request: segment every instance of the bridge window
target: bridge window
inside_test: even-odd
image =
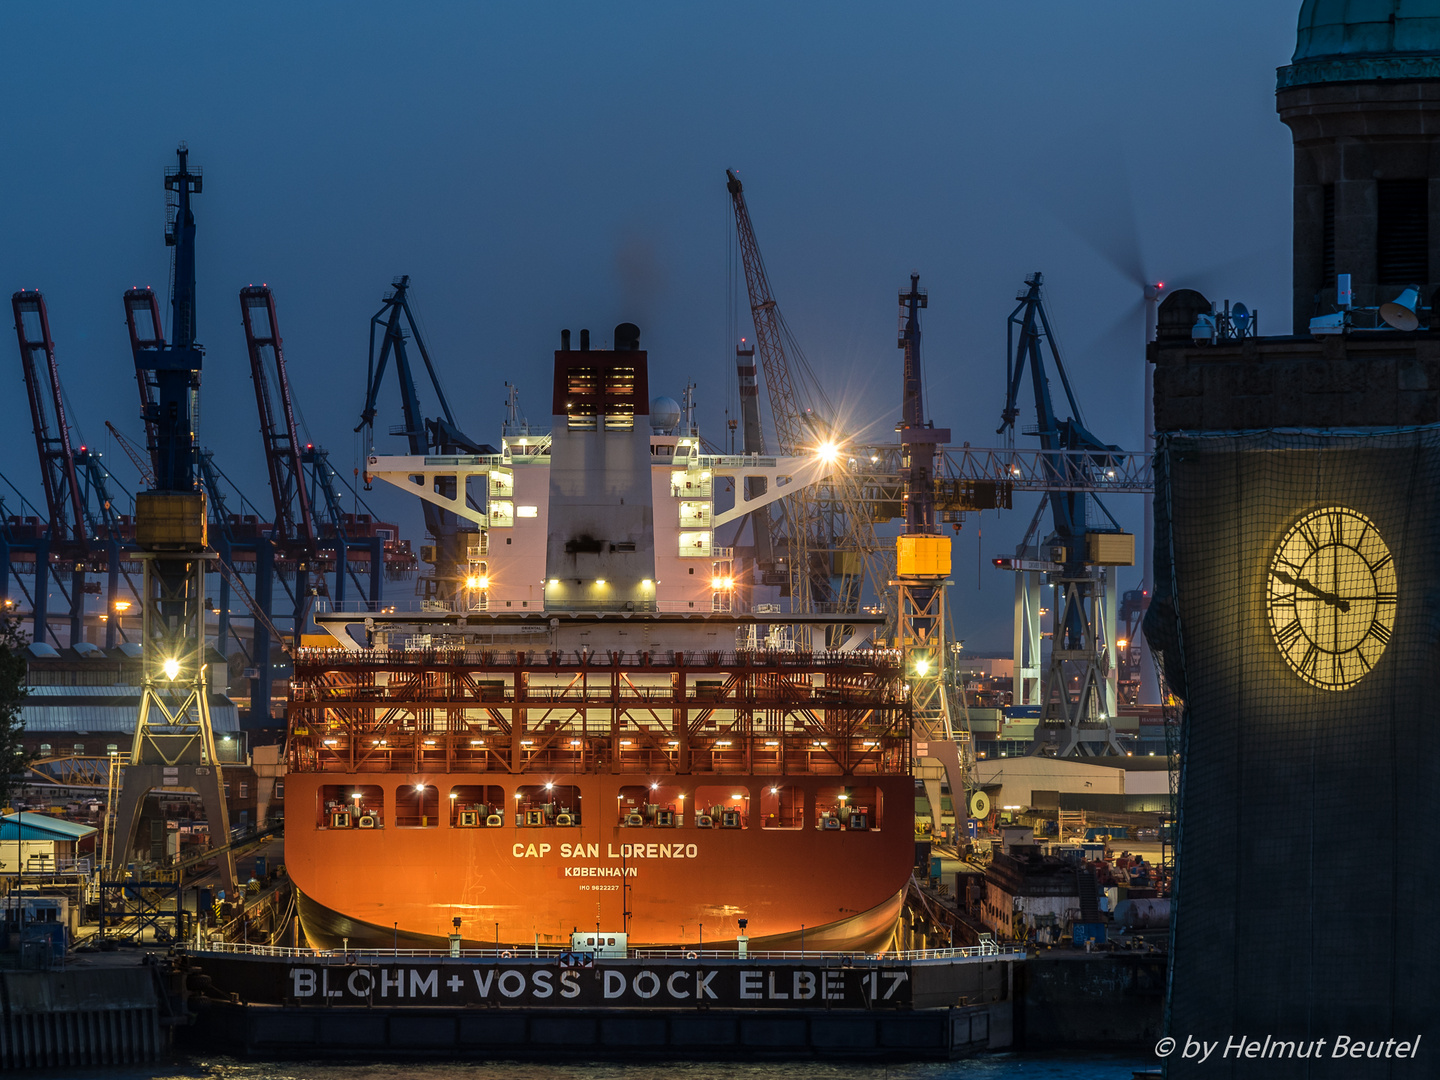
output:
[[[433,828],[439,825],[439,797],[438,790],[434,785],[408,784],[398,788],[396,794],[395,823],[397,827],[410,827]]]
[[[364,829],[383,827],[384,821],[384,793],[378,785],[324,785],[319,790],[318,810],[319,814],[318,827],[341,829],[359,828]]]
[[[497,785],[461,785],[452,788],[449,795],[451,826],[464,828],[477,827],[496,827],[504,824],[504,816],[507,809],[504,790]]]

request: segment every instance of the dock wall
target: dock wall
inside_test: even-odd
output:
[[[907,1011],[805,1009],[777,1012],[725,1009],[537,1009],[389,1007],[302,1008],[206,1002],[181,1040],[240,1054],[275,1057],[354,1056],[358,1053],[412,1056],[603,1057],[702,1058],[864,1058],[944,1060],[1011,1046],[1013,1012],[1009,1001],[987,1005]]]
[[[1079,957],[1034,956],[1015,966],[1015,1012],[1016,1046],[1029,1050],[1074,1049],[1079,1048],[1132,1049],[1152,1046],[1162,1036],[1167,962],[1166,957],[1117,954]]]
[[[139,967],[91,970],[0,972],[0,1069],[136,1064],[154,1061],[167,1045],[167,1034],[161,1023],[160,1001],[151,968]]]

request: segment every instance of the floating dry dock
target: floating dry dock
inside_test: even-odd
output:
[[[184,951],[177,958],[197,1023],[184,1036],[246,1054],[347,1056],[356,1054],[441,1055],[720,1057],[763,1054],[778,1057],[855,1056],[944,1059],[1012,1045],[1014,964],[1024,953],[990,947],[880,956],[807,952],[739,956],[734,952],[639,950],[622,959],[597,959],[549,950],[467,952],[459,956],[427,951],[330,952],[243,946]]]

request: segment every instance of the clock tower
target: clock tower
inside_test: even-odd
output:
[[[1167,1035],[1226,1044],[1234,1036],[1303,1044],[1326,1038],[1326,1062],[1286,1059],[1167,1060],[1168,1077],[1435,1076],[1437,1058],[1329,1062],[1336,1038],[1440,1041],[1440,981],[1427,954],[1440,890],[1440,863],[1429,850],[1428,824],[1440,811],[1440,699],[1435,678],[1440,659],[1440,323],[1428,306],[1440,257],[1440,195],[1440,122],[1440,0],[1306,1],[1295,60],[1280,71],[1276,101],[1295,141],[1295,336],[1201,333],[1211,299],[1181,288],[1161,303],[1153,345],[1156,439],[1155,592],[1144,627],[1172,692],[1182,704],[1178,836]],[[1352,274],[1356,307],[1378,305],[1412,284],[1419,294],[1417,328],[1309,334],[1309,319],[1333,302],[1333,273]]]

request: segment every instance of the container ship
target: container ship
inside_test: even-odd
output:
[[[567,331],[555,356],[550,429],[507,422],[498,454],[369,458],[366,470],[458,515],[466,559],[455,600],[419,604],[420,610],[330,611],[316,617],[335,645],[296,652],[289,704],[286,857],[305,937],[316,948],[434,948],[458,931],[468,948],[567,945],[576,931],[624,934],[631,945],[702,949],[748,937],[753,947],[884,951],[895,931],[913,861],[914,798],[910,713],[901,655],[872,642],[880,615],[737,609],[734,552],[715,544],[715,529],[825,474],[822,460],[706,455],[690,417],[671,398],[650,399],[647,360],[634,324],[620,324],[611,349],[571,348]],[[729,482],[736,505],[717,510],[715,496]]]

